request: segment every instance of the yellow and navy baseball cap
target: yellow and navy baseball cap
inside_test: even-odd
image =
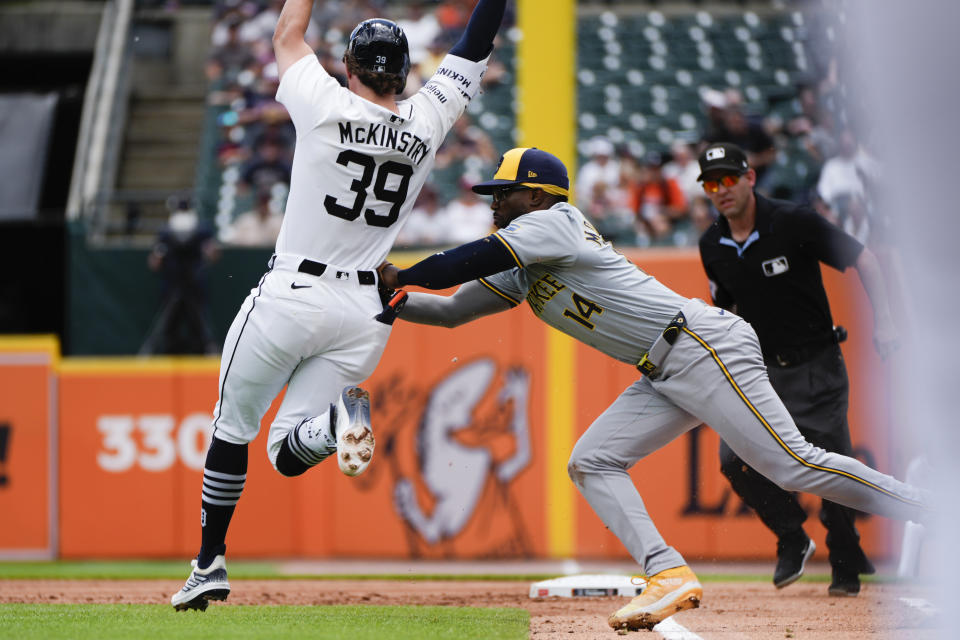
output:
[[[534,148],[513,148],[502,155],[496,172],[492,180],[474,185],[471,189],[478,194],[490,195],[498,188],[519,184],[533,188],[538,188],[553,195],[569,196],[569,180],[566,167],[557,157],[545,151]]]

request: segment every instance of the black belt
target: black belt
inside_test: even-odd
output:
[[[798,365],[809,361],[830,347],[841,343],[847,339],[847,330],[841,326],[836,326],[828,339],[806,344],[801,346],[776,349],[764,354],[766,363],[782,367],[788,367]]]
[[[678,312],[651,346],[649,351],[644,354],[636,366],[644,375],[654,380],[659,376],[659,371],[664,359],[687,323],[683,312]]]
[[[307,259],[303,259],[298,267],[298,272],[316,276],[320,276],[324,274],[327,268],[326,264],[321,263]],[[356,273],[359,284],[364,285],[376,285],[376,278],[373,271],[357,270]],[[350,275],[353,271],[336,271],[336,278],[341,279],[349,279]]]

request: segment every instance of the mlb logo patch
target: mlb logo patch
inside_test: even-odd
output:
[[[789,265],[786,256],[780,256],[762,263],[762,268],[764,273],[767,277],[771,277],[779,275],[789,270]]]
[[[725,149],[721,147],[717,148],[709,149],[706,153],[706,160],[711,161],[723,158],[725,157]]]

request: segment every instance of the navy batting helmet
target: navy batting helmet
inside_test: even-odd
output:
[[[407,39],[403,31],[396,23],[386,19],[376,18],[361,22],[352,32],[347,47],[347,53],[353,57],[362,69],[375,73],[393,74],[399,77],[401,81],[397,94],[402,93],[410,66],[409,49]]]

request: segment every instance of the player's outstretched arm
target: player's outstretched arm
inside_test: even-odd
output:
[[[314,53],[311,47],[306,43],[305,36],[309,23],[313,0],[286,0],[278,20],[273,37],[273,45],[278,68],[278,77],[282,78],[286,70],[296,62],[307,55]]]
[[[409,284],[435,290],[444,289],[507,270],[518,265],[513,255],[496,235],[496,233],[479,240],[437,253],[417,263],[408,269],[400,270],[390,263],[384,263],[378,269],[383,284],[388,288],[395,289]]]
[[[503,19],[506,4],[506,0],[479,0],[460,39],[451,50],[450,54],[476,62],[484,59],[490,54],[493,48],[493,42]]]
[[[400,316],[403,320],[415,323],[453,328],[484,316],[500,312],[512,308],[511,304],[485,287],[480,283],[476,281],[466,283],[458,289],[456,293],[450,296],[414,292],[409,294],[406,304],[400,312]]]

